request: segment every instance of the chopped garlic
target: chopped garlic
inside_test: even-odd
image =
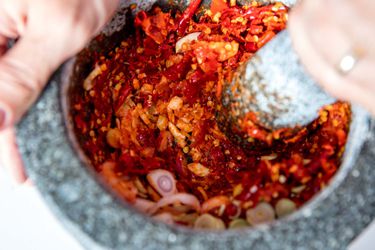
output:
[[[181,97],[176,96],[172,98],[169,103],[167,108],[169,109],[167,110],[177,110],[181,109],[183,105],[183,101]]]
[[[176,44],[176,49],[175,47],[176,53],[184,52],[183,51],[183,45],[186,44],[191,43],[193,41],[197,41],[199,36],[200,36],[201,32],[195,32],[190,34],[189,34],[182,38],[178,40],[178,42]]]
[[[208,175],[209,175],[210,171],[209,168],[208,168],[203,165],[199,163],[190,163],[192,164],[188,164],[188,168],[191,172],[200,177],[204,177]]]

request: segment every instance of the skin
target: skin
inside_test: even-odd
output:
[[[290,16],[289,28],[292,38],[294,46],[307,70],[328,93],[340,99],[361,105],[375,116],[375,84],[373,79],[375,78],[375,14],[375,1],[367,0],[358,0],[354,1],[346,0],[306,0],[296,6]],[[353,50],[358,56],[358,61],[354,68],[347,74],[343,75],[338,72],[337,66],[341,59],[344,55]]]
[[[118,2],[114,0],[13,0],[0,0],[0,23],[5,25],[0,26],[0,108],[6,111],[6,123],[0,126],[0,157],[0,164],[9,169],[18,181],[25,181],[25,176],[15,142],[12,125],[17,121],[36,99],[51,73],[65,60],[80,50],[86,43],[100,28],[110,16]],[[293,40],[294,46],[307,70],[321,85],[324,89],[335,97],[361,105],[375,115],[375,85],[372,81],[375,77],[375,16],[375,1],[367,0],[303,0],[291,11],[289,29]],[[342,57],[350,51],[355,51],[360,59],[351,72],[346,75],[339,74],[336,66]],[[4,54],[5,49],[4,45],[7,39],[21,37],[13,49]]]
[[[9,170],[18,182],[22,182],[26,179],[15,141],[13,125],[17,122],[37,98],[51,75],[63,62],[83,48],[86,43],[99,31],[112,15],[118,4],[119,0],[0,0],[0,108],[5,116],[0,125],[0,165]],[[7,51],[6,44],[9,39],[19,39],[14,47]]]

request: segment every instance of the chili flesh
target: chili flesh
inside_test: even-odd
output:
[[[265,7],[255,2],[246,6],[237,6],[234,1],[212,0],[211,9],[205,12],[196,22],[192,19],[202,1],[193,1],[184,13],[173,11],[163,12],[161,8],[155,6],[151,11],[138,13],[134,20],[134,31],[116,48],[108,54],[99,54],[94,60],[92,71],[82,85],[82,94],[72,94],[72,115],[78,140],[97,172],[120,197],[144,212],[164,222],[211,229],[237,228],[267,222],[291,213],[327,185],[338,169],[346,142],[350,118],[350,107],[347,103],[339,102],[323,108],[320,112],[319,118],[296,134],[282,136],[285,131],[268,131],[256,125],[254,114],[248,113],[247,131],[255,143],[250,153],[231,141],[220,129],[214,115],[221,110],[221,96],[224,84],[229,82],[236,68],[251,57],[254,53],[286,26],[288,8],[279,2]]]

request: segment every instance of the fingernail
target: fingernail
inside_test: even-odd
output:
[[[6,118],[6,114],[4,110],[0,109],[0,130],[3,126],[4,128]]]

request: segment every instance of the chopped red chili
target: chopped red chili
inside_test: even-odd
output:
[[[251,154],[229,140],[219,128],[214,114],[222,109],[220,97],[224,84],[230,81],[234,70],[286,26],[288,8],[280,3],[263,6],[255,2],[248,6],[237,6],[231,1],[215,0],[212,4],[212,10],[206,11],[196,23],[192,18],[201,1],[193,1],[185,13],[165,12],[155,6],[150,12],[139,12],[134,21],[135,33],[128,36],[118,47],[108,54],[99,56],[93,66],[93,70],[82,86],[84,94],[75,93],[72,113],[76,132],[82,147],[98,173],[118,195],[142,211],[164,222],[213,229],[232,228],[266,222],[294,211],[325,186],[338,169],[345,145],[351,116],[350,107],[347,103],[340,102],[323,108],[318,119],[292,136],[281,136],[284,131],[267,131],[256,125],[256,115],[249,113],[244,122],[249,133],[255,141],[265,142],[270,147],[254,147]]]

